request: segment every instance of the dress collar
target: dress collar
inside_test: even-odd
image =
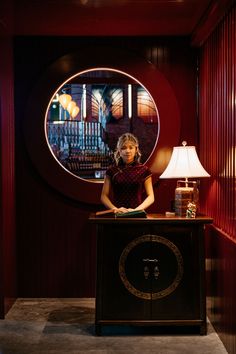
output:
[[[122,168],[127,168],[128,167],[135,166],[139,163],[136,161],[135,160],[128,164],[126,164],[122,161],[124,160],[120,160],[118,166]]]

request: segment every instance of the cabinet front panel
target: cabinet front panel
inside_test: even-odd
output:
[[[150,319],[151,313],[150,299],[146,300],[133,294],[128,290],[130,286],[138,291],[148,294],[149,298],[151,297],[151,279],[147,276],[148,270],[145,266],[145,259],[150,256],[150,251],[151,243],[139,244],[135,247],[129,251],[126,247],[133,242],[136,238],[145,234],[145,228],[135,228],[129,225],[121,225],[117,227],[110,225],[106,225],[103,231],[98,236],[98,268],[97,305],[97,315],[103,319],[125,319],[130,320],[141,319]]]
[[[97,318],[105,320],[199,320],[204,314],[201,303],[202,299],[201,286],[201,252],[202,236],[197,226],[167,225],[137,225],[136,224],[99,225],[98,241],[97,300]]]
[[[170,244],[160,245],[156,242],[153,242],[153,257],[159,259],[159,265],[160,275],[152,284],[153,297],[152,304],[152,319],[174,319],[178,320],[185,319],[200,319],[201,315],[200,298],[201,298],[200,281],[200,264],[199,259],[200,255],[199,250],[200,235],[198,233],[196,228],[186,227],[164,227],[160,226],[153,229],[153,234],[160,236],[170,242]],[[161,297],[154,296],[160,291],[160,287],[162,288],[166,287],[166,291],[165,296]]]

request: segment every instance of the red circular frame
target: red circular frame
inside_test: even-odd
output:
[[[70,173],[61,166],[52,154],[48,146],[45,134],[44,124],[46,111],[51,98],[59,86],[70,77],[76,75],[78,72],[98,67],[108,67],[112,69],[121,71],[133,77],[143,85],[148,90],[155,102],[158,110],[160,123],[159,136],[157,143],[152,154],[146,163],[153,170],[154,177],[159,174],[158,163],[162,158],[161,153],[164,148],[173,146],[177,144],[179,139],[180,125],[180,116],[177,101],[173,91],[169,83],[162,73],[153,65],[142,58],[131,52],[121,50],[114,48],[95,47],[84,49],[80,52],[72,53],[60,58],[53,64],[49,67],[33,91],[28,104],[23,126],[26,145],[31,158],[34,164],[44,179],[54,188],[65,195],[76,200],[87,203],[95,204],[99,204],[102,184],[98,182],[91,182],[80,178]]]

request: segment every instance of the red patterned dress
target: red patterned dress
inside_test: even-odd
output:
[[[152,175],[148,167],[138,162],[134,162],[128,165],[120,164],[119,166],[113,165],[108,168],[105,174],[110,177],[113,195],[113,200],[116,207],[135,208],[142,203],[143,199],[144,187],[144,183],[146,179]]]

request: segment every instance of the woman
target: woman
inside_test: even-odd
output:
[[[143,210],[150,206],[154,201],[154,195],[152,183],[152,175],[148,167],[139,162],[141,155],[137,138],[133,134],[125,133],[118,140],[116,149],[114,156],[115,163],[107,169],[101,196],[101,202],[109,209],[113,209],[114,212],[126,212],[136,210]],[[145,198],[143,195],[144,191],[146,193]],[[110,198],[112,194],[114,198]]]

